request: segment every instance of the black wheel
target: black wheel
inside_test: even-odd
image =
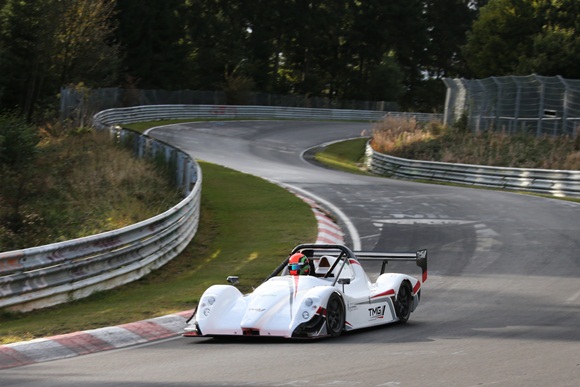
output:
[[[407,282],[403,282],[400,287],[395,304],[396,313],[398,318],[401,323],[406,323],[411,315],[411,311],[413,299],[412,289],[410,284]]]
[[[327,330],[329,335],[333,337],[339,336],[344,328],[345,320],[345,310],[343,302],[341,298],[337,293],[333,293],[329,298],[327,305],[326,312],[326,316]]]

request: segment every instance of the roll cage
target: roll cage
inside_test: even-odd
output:
[[[336,284],[345,266],[350,263],[350,259],[354,259],[358,261],[382,261],[381,270],[380,274],[385,273],[387,265],[389,261],[415,261],[422,271],[422,282],[425,282],[427,278],[427,250],[425,249],[414,252],[375,252],[359,251],[355,252],[343,245],[335,244],[300,244],[293,249],[289,255],[265,280],[266,281],[282,273],[288,263],[290,256],[297,252],[301,252],[311,259],[320,258],[327,255],[335,258],[329,270],[321,277],[326,278],[330,278],[334,277],[333,286]]]

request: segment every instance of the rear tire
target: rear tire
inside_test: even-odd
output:
[[[345,311],[344,304],[341,297],[337,293],[333,293],[329,298],[326,309],[326,319],[327,331],[330,336],[335,337],[339,336],[344,328],[345,322]]]
[[[413,299],[412,289],[410,284],[405,281],[400,285],[399,291],[397,295],[397,299],[395,303],[396,314],[399,319],[400,323],[406,323],[409,319],[411,314]]]

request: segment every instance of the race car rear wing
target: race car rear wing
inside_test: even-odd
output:
[[[352,258],[363,261],[382,261],[381,274],[385,273],[385,268],[389,261],[415,261],[417,266],[421,267],[422,273],[422,283],[426,281],[428,276],[427,263],[427,250],[423,249],[415,252],[379,252],[353,251],[344,245],[332,244],[304,244],[296,246],[290,254],[301,251],[308,256],[319,256],[327,254],[334,255],[339,251],[341,256]]]
[[[415,252],[389,252],[385,253],[377,252],[368,252],[358,251],[354,252],[356,259],[363,261],[365,260],[370,261],[382,261],[381,271],[380,274],[383,274],[389,261],[415,261],[417,266],[421,267],[422,273],[422,282],[424,283],[427,279],[428,275],[427,264],[427,250],[423,249]]]

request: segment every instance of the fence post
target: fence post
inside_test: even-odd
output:
[[[537,75],[533,74],[534,78],[541,84],[540,91],[539,109],[538,114],[538,121],[536,133],[536,136],[540,136],[542,132],[542,128],[544,112],[545,92],[545,84],[543,80]]]
[[[496,131],[500,129],[500,113],[502,97],[502,89],[501,85],[498,80],[494,76],[490,77],[497,87],[498,88],[496,98],[497,98],[495,106],[495,129]]]
[[[562,131],[565,133],[569,133],[568,128],[568,120],[569,98],[569,84],[562,76],[558,75],[557,74],[557,79],[564,85],[565,89],[563,99],[562,122]]]
[[[518,77],[512,76],[510,77],[517,86],[516,98],[514,114],[514,126],[513,124],[514,129],[513,132],[517,132],[519,117],[520,113],[521,95],[521,91],[522,87]],[[510,133],[512,132],[510,129]]]
[[[451,105],[452,96],[453,80],[451,80],[447,78],[443,78],[443,81],[447,88],[446,92],[446,96],[444,106],[444,115],[443,124],[444,126],[448,126],[450,121],[450,117],[453,113],[453,111]],[[455,98],[452,99],[455,100]]]
[[[481,80],[475,80],[474,82],[470,82],[470,104],[469,117],[472,117],[474,110],[478,112],[477,116],[477,120],[474,126],[476,133],[480,133],[482,130],[482,123],[484,120],[488,120],[488,118],[484,116],[483,99],[487,99],[487,92],[485,86]],[[480,91],[480,100],[479,107],[476,107],[475,101],[474,83]],[[489,130],[489,124],[487,124],[485,130]]]

